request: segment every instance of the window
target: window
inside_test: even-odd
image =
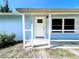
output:
[[[74,19],[64,19],[64,30],[73,30],[71,31],[64,31],[65,33],[68,32],[66,33],[70,32],[74,32]]]
[[[62,19],[52,19],[52,30],[62,30]],[[51,31],[54,32],[63,32],[61,31]]]
[[[37,22],[38,23],[43,23],[42,19],[38,19]]]
[[[74,33],[74,19],[57,19],[52,19],[52,32],[55,33],[62,33],[62,29],[63,29],[64,33]],[[62,20],[63,20],[65,21],[63,22]],[[65,23],[63,24],[61,23]],[[64,25],[64,27],[62,26]],[[64,28],[62,28],[62,27],[63,27]]]

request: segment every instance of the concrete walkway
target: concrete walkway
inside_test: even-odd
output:
[[[40,59],[46,59],[48,55],[47,54],[45,50],[43,49],[41,49],[38,54]]]
[[[79,51],[75,49],[70,49],[70,53],[71,52],[77,56],[79,57]]]

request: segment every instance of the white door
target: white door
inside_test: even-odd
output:
[[[44,38],[44,19],[42,18],[36,18],[35,21],[35,38]]]

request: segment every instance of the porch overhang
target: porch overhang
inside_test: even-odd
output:
[[[51,16],[79,16],[79,13],[32,13],[28,12],[26,13],[22,13],[28,16],[49,16],[47,15],[51,14]]]
[[[67,15],[74,16],[75,15],[79,15],[79,8],[16,8],[16,12],[17,11],[20,13],[25,13],[27,15],[42,16],[46,16],[50,14],[49,13],[52,15],[56,15],[54,16],[58,15],[56,16]]]
[[[41,13],[39,12],[44,13],[74,13],[72,12],[77,13],[79,13],[79,8],[16,8],[16,12],[17,11],[21,13],[30,12],[36,12]]]

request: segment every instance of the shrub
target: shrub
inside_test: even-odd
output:
[[[6,33],[0,33],[0,47],[2,47],[9,46],[9,45],[14,43],[15,41],[15,37],[16,37],[15,33],[8,34]]]

